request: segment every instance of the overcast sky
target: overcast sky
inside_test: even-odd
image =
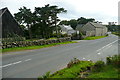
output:
[[[32,9],[30,10],[34,11],[34,7],[42,7],[47,4],[53,5],[57,5],[57,6],[65,8],[67,11],[67,13],[65,14],[60,14],[59,17],[60,19],[65,20],[76,19],[80,17],[91,18],[93,18],[97,20],[98,21],[100,21],[104,23],[102,24],[107,24],[109,22],[118,22],[118,4],[119,0],[0,0],[0,9],[5,7],[9,7],[8,8],[12,14],[17,13],[19,10],[18,9],[23,6],[27,6],[25,7]]]

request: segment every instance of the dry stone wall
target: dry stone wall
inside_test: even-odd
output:
[[[21,47],[33,46],[38,45],[45,45],[54,43],[58,43],[67,41],[71,41],[71,38],[69,37],[65,37],[67,38],[62,38],[51,40],[41,40],[27,41],[23,41],[9,42],[3,42],[1,46],[2,46],[2,49],[8,48]]]

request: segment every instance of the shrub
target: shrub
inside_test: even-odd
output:
[[[79,59],[75,58],[74,59],[70,61],[67,65],[67,68],[69,68],[75,64],[77,64],[81,61]]]
[[[112,63],[112,56],[111,58],[110,56],[106,58],[106,64],[108,64],[108,65]]]
[[[40,78],[48,80],[46,79],[50,77],[50,70],[49,72],[45,72],[47,73],[45,74],[41,77]]]
[[[115,55],[111,57],[110,56],[105,59],[107,59],[107,63],[108,65],[111,64],[115,66],[120,67],[120,55]]]
[[[106,64],[102,61],[97,61],[93,67],[92,66],[92,71],[95,72],[99,72],[105,65]]]

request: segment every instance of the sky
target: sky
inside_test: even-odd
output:
[[[68,13],[63,13],[58,15],[61,20],[64,20],[77,19],[81,17],[89,18],[93,18],[97,21],[103,22],[103,24],[107,24],[109,22],[118,22],[118,4],[119,0],[0,0],[0,9],[5,8],[3,7],[8,7],[9,11],[13,14],[19,12],[19,8],[25,6],[26,6],[26,7],[31,9],[31,11],[34,11],[34,7],[42,7],[46,5],[47,4],[53,5],[57,5],[60,9],[61,7],[63,8],[68,11],[66,12]]]

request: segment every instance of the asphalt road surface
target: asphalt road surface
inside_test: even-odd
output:
[[[108,56],[116,54],[118,54],[118,46],[120,43],[118,43],[118,37],[114,35],[110,34],[109,36],[101,39],[93,40],[79,40],[78,43],[69,44],[54,46],[54,47],[39,49],[35,50],[31,50],[15,52],[10,52],[12,53],[2,55],[2,66],[0,66],[1,69],[2,67],[2,77],[5,78],[37,78],[42,75],[49,71],[54,72],[60,69],[64,68],[69,61],[74,58],[77,58],[81,60],[94,60],[92,61],[100,60],[104,60],[105,62],[105,57]]]

